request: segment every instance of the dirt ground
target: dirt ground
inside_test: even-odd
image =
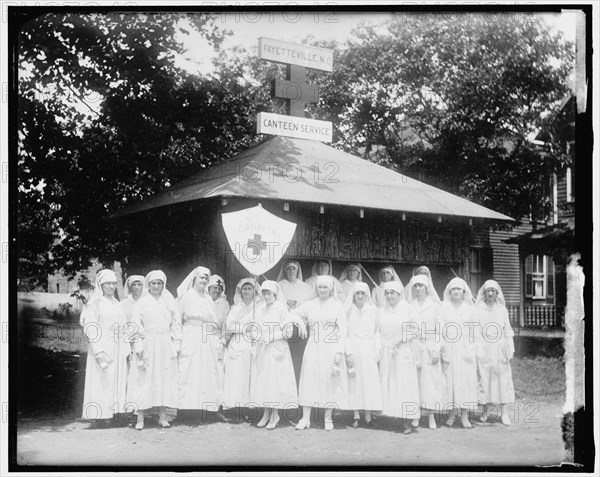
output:
[[[499,423],[478,423],[471,429],[441,427],[434,431],[422,426],[417,432],[407,436],[399,432],[397,423],[387,418],[379,417],[380,429],[351,428],[352,414],[345,411],[336,416],[335,430],[328,432],[323,429],[322,415],[317,416],[320,422],[303,431],[298,431],[287,421],[271,432],[248,423],[222,423],[210,418],[205,422],[192,421],[174,422],[170,429],[161,429],[148,419],[144,431],[137,431],[127,421],[120,427],[100,429],[80,419],[85,355],[31,348],[21,348],[18,357],[19,376],[18,381],[19,395],[15,462],[22,466],[55,465],[213,466],[281,465],[298,466],[454,466],[554,466],[567,459],[562,439],[561,422],[562,399],[555,397],[537,401],[529,396],[520,396],[511,413],[513,424],[507,428]]]

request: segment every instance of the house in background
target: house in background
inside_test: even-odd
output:
[[[87,269],[80,272],[73,278],[69,278],[61,272],[57,272],[51,275],[48,275],[48,282],[47,289],[48,293],[67,294],[72,293],[78,289],[78,283],[82,277],[86,277],[91,284],[94,284],[96,275],[98,271],[106,267],[95,261]],[[116,261],[111,268],[117,274],[117,288],[118,294],[122,297],[123,284],[121,267],[120,262]]]
[[[561,104],[559,113],[560,125],[557,138],[562,150],[567,156],[568,167],[554,175],[553,188],[553,212],[550,224],[536,228],[528,233],[508,239],[505,245],[518,247],[521,279],[524,285],[522,289],[522,315],[521,324],[527,327],[551,327],[564,328],[564,315],[566,304],[567,285],[566,280],[566,267],[572,253],[576,253],[575,244],[575,139],[576,97],[570,94]]]
[[[554,175],[552,183],[548,185],[548,191],[552,194],[553,214],[544,221],[525,220],[521,225],[507,230],[489,230],[488,234],[482,234],[471,250],[471,288],[475,292],[487,278],[493,278],[499,283],[504,293],[511,323],[514,328],[564,329],[564,313],[566,302],[566,267],[570,254],[574,252],[575,208],[574,179],[574,167],[576,100],[571,94],[560,105],[560,115],[559,142],[564,153],[568,154],[570,166]]]

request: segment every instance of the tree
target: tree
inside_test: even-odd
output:
[[[364,151],[364,156],[518,219],[529,215],[532,205],[541,206],[542,212],[548,210],[549,203],[546,185],[555,171],[561,167],[566,159],[562,154],[544,155],[531,139],[544,125],[567,92],[566,79],[572,68],[574,57],[573,48],[557,33],[551,33],[540,17],[512,14],[462,15],[450,18],[431,15],[397,15],[384,25],[359,27],[355,32],[356,39],[336,49],[337,65],[331,78],[318,77],[322,90],[322,101],[315,110],[315,115],[337,119],[334,138],[338,146],[352,152]]]
[[[62,268],[71,275],[87,267],[93,258],[107,263],[128,257],[128,245],[125,234],[104,220],[128,203],[143,198],[254,143],[253,97],[244,95],[243,88],[231,89],[231,77],[224,74],[208,77],[189,74],[175,66],[175,58],[184,51],[176,36],[185,28],[195,28],[217,51],[227,32],[220,30],[213,16],[202,14],[115,14],[52,14],[23,19],[19,34],[18,65],[18,190],[17,233],[20,276],[36,276],[43,282],[47,273]]]

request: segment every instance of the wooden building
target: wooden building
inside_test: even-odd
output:
[[[415,266],[425,264],[432,270],[434,283],[440,294],[450,279],[457,275],[471,281],[471,257],[473,245],[494,224],[513,220],[506,216],[368,161],[315,141],[274,136],[260,144],[173,186],[149,199],[127,207],[114,217],[128,231],[135,253],[122,261],[128,273],[145,273],[154,268],[163,269],[168,277],[167,288],[173,291],[190,270],[197,265],[204,265],[224,278],[230,296],[237,281],[247,275],[228,246],[221,223],[221,213],[244,209],[261,203],[267,211],[297,224],[294,240],[285,254],[300,261],[306,279],[316,258],[333,260],[334,275],[338,276],[350,261],[360,261],[376,282],[380,267],[391,262],[404,282],[408,281]],[[265,277],[275,279],[280,267],[278,263]],[[373,283],[364,277],[372,288]]]

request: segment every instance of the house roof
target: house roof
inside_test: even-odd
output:
[[[321,142],[277,136],[240,153],[151,197],[123,209],[114,216],[122,216],[166,206],[215,197],[238,197],[348,206],[403,212],[512,221],[509,217],[371,162],[336,149]]]
[[[517,244],[525,251],[531,252],[542,253],[551,255],[553,251],[560,249],[573,250],[575,243],[575,229],[573,221],[559,223],[534,230],[534,231],[505,240],[506,243]]]

